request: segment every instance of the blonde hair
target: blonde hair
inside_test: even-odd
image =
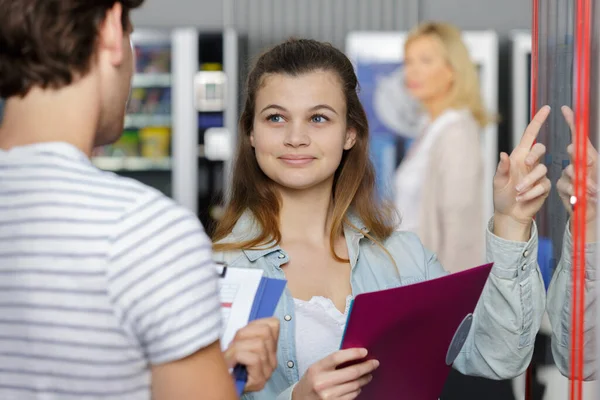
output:
[[[461,31],[451,24],[439,22],[424,22],[410,32],[405,43],[405,52],[415,40],[424,37],[432,37],[440,43],[444,51],[444,57],[452,70],[454,79],[446,104],[447,108],[468,108],[481,128],[496,119],[487,113],[481,95],[477,68],[471,59],[467,48],[462,39]]]

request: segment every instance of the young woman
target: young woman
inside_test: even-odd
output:
[[[415,234],[396,231],[393,208],[376,198],[373,168],[369,160],[367,119],[357,96],[357,79],[348,57],[332,46],[311,40],[290,40],[264,53],[257,61],[247,80],[247,97],[241,119],[230,201],[214,235],[216,258],[233,267],[262,268],[267,276],[288,279],[287,289],[275,312],[282,325],[279,340],[277,369],[263,391],[247,396],[252,399],[353,399],[370,379],[379,362],[372,360],[337,370],[336,365],[366,357],[364,348],[338,351],[350,301],[356,294],[405,285],[442,276],[447,273],[433,254],[424,248]],[[510,156],[502,154],[494,186],[495,214],[487,232],[488,259],[495,264],[475,314],[474,325],[462,352],[454,364],[461,372],[495,378],[515,377],[523,372],[532,354],[534,340],[544,309],[544,288],[536,262],[537,232],[532,218],[544,202],[550,187],[545,168],[537,163],[546,150],[541,144],[531,145],[550,110],[546,107],[540,111],[523,136],[523,142]]]
[[[427,22],[420,25],[410,33],[405,44],[405,82],[408,92],[421,104],[425,117],[418,137],[397,170],[395,178],[395,203],[402,217],[400,229],[415,232],[426,247],[436,253],[440,261],[449,272],[456,272],[479,265],[484,259],[484,238],[479,229],[472,229],[483,225],[483,174],[484,166],[480,141],[481,130],[489,121],[481,96],[477,70],[462,39],[460,30],[449,24],[434,22]]]

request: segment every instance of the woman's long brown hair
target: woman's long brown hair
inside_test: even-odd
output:
[[[348,224],[379,244],[394,232],[396,218],[394,209],[385,201],[377,196],[375,188],[375,172],[369,157],[369,131],[367,117],[358,97],[358,82],[352,64],[342,52],[329,44],[307,39],[291,39],[265,52],[258,58],[247,79],[245,104],[240,118],[237,150],[230,191],[230,200],[222,218],[217,224],[213,238],[215,251],[249,249],[264,246],[274,240],[278,244],[281,240],[279,225],[280,200],[272,182],[259,167],[250,140],[255,114],[255,99],[266,75],[277,74],[296,76],[316,71],[331,71],[338,75],[347,104],[347,126],[356,130],[357,136],[355,145],[344,153],[334,178],[333,189],[332,229],[330,234],[331,252],[336,260],[345,261],[336,254],[334,248],[335,239],[343,232],[343,223]],[[256,238],[242,242],[219,242],[229,235],[241,216],[248,209],[262,229]],[[352,225],[347,217],[349,210],[353,211],[361,220],[368,233],[360,227]]]

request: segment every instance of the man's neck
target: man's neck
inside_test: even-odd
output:
[[[0,149],[8,150],[15,147],[47,142],[66,142],[76,147],[89,156],[92,151],[99,118],[99,101],[88,83],[81,82],[59,90],[44,90],[37,88],[32,89],[24,98],[14,97],[7,100],[5,111],[0,132]]]

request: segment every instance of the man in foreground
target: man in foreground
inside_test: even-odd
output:
[[[276,366],[275,352],[279,326],[276,320],[259,321],[244,329],[225,358],[218,343],[221,327],[216,271],[212,263],[211,244],[195,216],[155,190],[136,182],[97,170],[88,159],[94,147],[114,142],[121,134],[134,66],[130,37],[130,11],[140,6],[143,0],[0,0],[0,97],[8,99],[0,132],[0,370],[0,399],[22,399],[234,399],[236,395],[228,368],[238,363],[247,364],[249,375],[247,390],[260,390]]]

